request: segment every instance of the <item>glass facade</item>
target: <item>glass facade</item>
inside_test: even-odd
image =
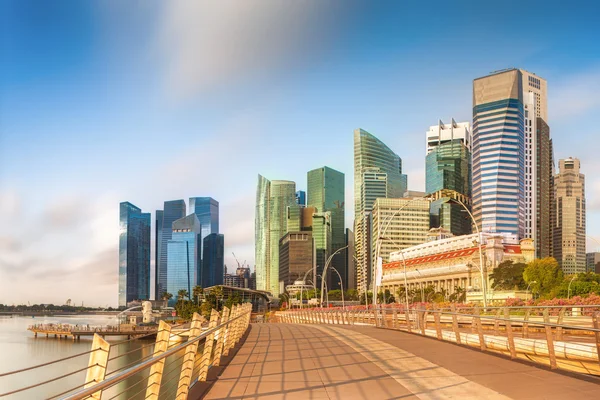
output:
[[[210,197],[193,197],[189,199],[189,213],[195,213],[199,220],[201,225],[201,238],[202,242],[208,235],[215,233],[219,233],[219,202]],[[201,252],[201,258],[202,256],[202,250]]]
[[[223,284],[224,270],[224,235],[215,233],[212,233],[203,239],[203,252],[202,267],[198,284],[204,288]]]
[[[402,162],[399,156],[393,152],[390,148],[370,133],[361,129],[355,129],[354,134],[354,168],[355,248],[357,260],[357,288],[362,291],[365,286],[364,278],[369,280],[371,268],[369,245],[370,232],[366,231],[368,224],[365,223],[372,209],[374,201],[384,191],[385,195],[380,197],[395,198],[401,198],[407,190],[407,177],[402,175]],[[372,178],[377,173],[378,182],[366,180]],[[371,191],[376,189],[377,193]]]
[[[259,175],[258,179],[255,221],[255,246],[256,278],[257,289],[269,291],[275,296],[279,296],[279,241],[287,232],[288,210],[292,207],[296,207],[295,182],[278,180],[270,181]]]
[[[157,247],[155,251],[158,256],[158,260],[154,262],[158,264],[156,279],[156,297],[159,299],[166,290],[167,286],[167,243],[172,237],[172,226],[173,222],[184,217],[186,214],[186,205],[184,200],[164,201],[164,208],[161,213],[162,217],[161,226],[158,228],[160,231],[155,243]],[[157,215],[158,215],[161,210],[157,210]]]
[[[186,290],[191,297],[193,287],[197,284],[200,261],[200,224],[198,219],[194,213],[188,216],[174,221],[172,225],[172,237],[167,243],[167,291],[174,296],[169,300],[169,305],[174,305],[177,300],[179,290]]]
[[[525,202],[525,185],[523,172],[525,167],[524,116],[522,73],[516,69],[512,69],[474,80],[473,97],[474,101],[473,108],[473,214],[481,231],[486,232],[505,232],[514,234],[520,238],[524,238]]]
[[[127,303],[134,300],[150,300],[150,259],[151,247],[150,242],[151,218],[150,213],[142,213],[139,208],[128,202],[122,202],[120,205],[120,226],[119,249],[119,286],[118,301],[119,307],[126,307]]]
[[[318,274],[323,269],[326,259],[337,250],[345,246],[345,178],[344,174],[329,167],[323,167],[308,172],[307,177],[308,206],[316,209],[317,213],[328,213],[329,223],[325,224],[314,221],[313,230],[329,227],[331,231],[327,234],[314,232],[318,268]],[[341,252],[331,260],[331,267],[335,268],[341,276],[344,288],[347,288],[347,271],[344,252]],[[327,283],[329,289],[340,289],[339,277],[334,273],[329,273]],[[317,237],[323,238],[330,235],[330,240],[322,240],[321,244],[317,243]]]
[[[154,249],[155,253],[154,264],[155,273],[154,290],[154,300],[161,300],[161,294],[166,290],[159,286],[159,272],[160,248],[159,243],[161,243],[162,233],[163,210],[155,210],[155,244]]]
[[[471,198],[471,154],[463,140],[457,139],[448,141],[432,148],[426,158],[426,193],[432,193],[445,189],[453,190]],[[471,233],[471,220],[460,205],[447,203],[444,198],[431,203],[431,228],[441,227],[457,236]]]
[[[304,191],[297,191],[296,194],[296,203],[301,206],[305,206],[306,204],[306,192]]]

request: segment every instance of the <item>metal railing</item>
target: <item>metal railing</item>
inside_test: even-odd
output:
[[[172,326],[160,320],[155,341],[114,356],[109,357],[111,350],[122,344],[129,343],[137,339],[128,340],[111,344],[95,333],[91,350],[60,359],[22,369],[0,374],[0,387],[2,387],[2,378],[14,377],[21,373],[53,365],[82,356],[89,355],[88,367],[82,368],[0,394],[1,397],[22,393],[76,374],[85,374],[85,379],[77,386],[64,389],[60,392],[48,396],[44,391],[44,396],[49,399],[130,399],[140,396],[146,399],[173,398],[186,399],[190,389],[196,383],[206,381],[209,368],[220,364],[222,357],[227,355],[244,334],[249,324],[252,309],[249,303],[226,308],[220,313],[213,309],[209,322],[195,312],[189,330],[173,332]],[[109,366],[114,364],[118,359],[144,349],[153,353],[148,356],[137,358],[132,362],[109,371]],[[188,333],[187,341],[181,338],[182,333]],[[209,326],[203,328],[207,321]]]
[[[600,310],[600,305],[592,306],[573,306],[577,308],[587,308],[594,311],[588,316],[577,313],[569,318],[568,323],[563,323],[568,308],[564,306],[502,307],[463,307],[458,311],[455,304],[448,308],[433,307],[429,309],[420,307],[379,307],[375,310],[316,309],[278,312],[276,322],[307,324],[366,325],[399,330],[473,347],[486,351],[508,355],[511,359],[523,359],[556,368],[587,374],[600,376]],[[553,310],[555,315],[549,315]]]

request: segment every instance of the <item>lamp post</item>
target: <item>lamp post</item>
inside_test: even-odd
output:
[[[568,286],[568,300],[570,297],[570,288],[572,283],[577,277],[577,275],[575,274],[570,281],[569,285]]]
[[[390,225],[394,217],[395,217],[406,207],[412,203],[418,200],[429,200],[429,197],[417,197],[419,198],[414,198],[404,204],[389,217],[384,222],[384,227],[379,234],[376,240],[375,259],[376,264],[380,256],[381,247],[382,239],[385,239],[385,233]],[[376,268],[373,268],[372,274],[373,288],[373,305],[376,309],[377,300],[376,277]]]
[[[341,276],[338,271],[334,268],[333,267],[333,272],[334,270],[337,274],[340,280],[341,291],[342,299],[342,307],[344,311],[345,309],[344,292],[343,284]]]
[[[537,283],[536,281],[533,281],[529,282],[529,283],[526,290],[526,302],[528,299],[529,288],[532,283]]]
[[[306,278],[309,272],[313,271],[313,270],[312,266],[309,270],[307,270],[303,277],[300,292],[300,308],[303,308],[303,302],[302,291],[305,281],[306,283]],[[315,291],[316,292],[316,289],[315,287]],[[317,294],[315,293],[315,295]]]
[[[322,280],[321,291],[322,289],[321,296],[321,306],[322,308],[323,300],[323,294],[324,280],[327,275],[327,270],[331,261],[335,255],[339,253],[339,252],[348,248],[348,245],[337,250],[327,259],[323,272],[321,276]]]
[[[366,277],[366,271],[364,271],[364,277],[363,279],[364,287],[365,305],[367,309],[368,307],[368,294],[367,296],[368,291]],[[362,272],[363,267],[358,261],[357,257],[354,254],[353,257],[357,266],[361,269]],[[360,300],[359,303],[360,305]]]
[[[421,294],[421,301],[425,300],[424,299],[424,292],[423,283],[421,280],[420,284]],[[419,270],[415,268],[416,272],[418,272],[421,277],[423,277],[423,276]]]

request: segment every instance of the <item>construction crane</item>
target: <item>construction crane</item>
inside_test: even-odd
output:
[[[238,268],[239,268],[243,267],[241,266],[239,261],[236,256],[235,253],[232,252],[232,254],[238,266]]]

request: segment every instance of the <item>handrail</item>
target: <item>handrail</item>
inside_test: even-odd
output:
[[[218,331],[221,328],[245,316],[252,311],[248,311],[230,319],[229,320],[203,332],[198,336],[170,349],[139,364],[123,371],[116,375],[106,379],[93,386],[81,390],[68,396],[63,398],[65,400],[76,400],[83,399],[103,389],[111,387],[125,379],[135,374],[176,353],[190,345],[195,343]]]

